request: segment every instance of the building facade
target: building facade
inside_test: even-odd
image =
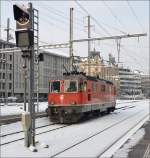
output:
[[[79,72],[80,71],[84,72],[88,75],[97,77],[107,80],[111,81],[116,85],[117,91],[119,88],[119,78],[118,80],[119,73],[117,65],[116,65],[114,61],[113,63],[109,57],[109,60],[107,64],[105,63],[104,62],[100,55],[100,52],[96,51],[92,51],[90,54],[89,59],[87,58],[82,58],[75,64],[78,65]]]
[[[29,78],[29,62],[27,59],[27,68],[25,69],[23,68],[24,62],[25,62],[23,57],[22,59],[22,52],[20,51],[8,51],[7,54],[7,72],[6,69],[6,51],[1,50],[0,53],[0,98],[5,98],[5,96],[15,96],[15,97],[23,99],[24,94],[25,82],[25,76],[28,84]],[[35,69],[34,75],[35,79],[34,82],[35,94],[37,91],[37,83],[39,84],[38,85],[39,97],[44,98],[46,99],[49,88],[49,86],[48,81],[54,77],[55,76],[59,76],[63,75],[63,72],[65,72],[64,65],[69,71],[69,57],[68,57],[64,55],[59,55],[55,53],[49,52],[44,50],[40,50],[39,53],[43,54],[43,58],[44,60],[40,62],[39,63],[38,70],[37,68],[37,64],[34,65],[34,71]],[[0,49],[9,48],[15,47],[15,44],[11,43],[8,43],[2,40],[0,40]],[[28,95],[29,88],[27,83],[26,87],[26,91]],[[6,73],[7,75],[7,82],[6,79]],[[37,81],[38,77],[39,78],[38,83]],[[7,90],[6,87],[6,82],[7,84]]]
[[[40,50],[40,53],[43,54],[43,61],[41,61],[39,62],[39,66],[36,63],[34,66],[34,87],[35,97],[37,92],[37,87],[38,85],[39,98],[44,99],[46,100],[49,89],[49,85],[48,81],[54,77],[55,76],[62,76],[65,71],[63,67],[64,66],[67,68],[69,68],[69,58],[65,56],[61,55],[58,55],[54,53],[49,52],[42,50]],[[22,55],[17,55],[18,53],[17,51],[14,56],[15,65],[14,68],[14,92],[15,96],[19,98],[19,97],[23,98],[24,92],[24,78],[26,75],[27,80],[27,84],[29,80],[29,66],[28,66],[27,67],[25,72],[23,68],[24,60],[21,56]],[[28,93],[29,90],[28,83],[26,87]],[[30,65],[29,64],[27,60],[27,65]],[[38,66],[38,70],[37,67],[37,65]],[[37,81],[38,78],[38,83]]]
[[[14,63],[14,52],[5,52],[1,50],[0,51],[0,98],[5,98],[5,96],[9,96],[8,97],[13,95],[14,91],[14,85],[13,87],[14,77],[13,73],[14,67],[13,69]],[[0,49],[9,48],[15,47],[15,44],[11,43],[7,43],[6,41],[0,39]],[[7,60],[6,62],[6,58],[7,56]]]
[[[119,94],[119,98],[122,99],[142,99],[143,97],[141,83],[141,76],[137,71],[136,73],[131,71],[130,69],[121,67],[120,66],[119,71],[120,85]]]
[[[142,74],[141,79],[142,92],[146,98],[150,98],[150,76],[148,75],[143,75]]]

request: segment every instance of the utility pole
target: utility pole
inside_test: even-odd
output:
[[[29,130],[31,138],[31,142],[30,142],[32,146],[35,146],[35,113],[34,98],[34,46],[35,45],[31,46],[31,50],[28,51],[31,51],[29,60],[30,72],[29,87],[30,87],[29,90],[29,110],[31,117],[31,125]],[[29,11],[31,23],[31,30],[33,30],[34,21],[33,18],[33,10],[32,3],[29,3]],[[34,30],[33,32],[33,38],[34,36]]]
[[[89,40],[88,42],[88,75],[90,75],[90,52],[91,48],[90,47],[91,45],[89,44],[91,44]],[[88,16],[88,38],[91,38],[91,30],[90,27],[91,29],[90,22],[90,16]]]
[[[70,61],[70,73],[72,71],[73,63],[73,41],[72,43],[73,39],[73,8],[70,8],[70,32],[69,36],[70,34],[69,47]]]
[[[117,45],[117,49],[118,57],[118,65],[119,67],[120,59],[120,49],[121,39],[117,39],[116,41]]]
[[[6,62],[8,62],[7,59],[8,61],[7,53],[5,53],[5,103],[7,106],[8,102],[8,90],[7,92],[8,86],[8,81],[7,83],[8,77],[7,70],[8,66],[7,68],[8,63]],[[7,34],[7,47],[9,43],[9,36],[10,24],[10,20],[8,17],[7,22],[7,30],[6,28]]]

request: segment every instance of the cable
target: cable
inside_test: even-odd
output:
[[[141,28],[143,31],[144,29],[144,28],[141,23],[140,23],[136,14],[129,2],[128,0],[127,1],[127,3],[132,13],[135,18],[137,23]]]
[[[130,54],[134,54],[134,52],[130,50],[125,49],[127,48],[121,47],[121,51],[122,49],[126,54],[127,52],[127,57],[131,57],[129,58],[131,59],[138,65],[143,69],[145,68],[141,65],[141,62],[140,62],[136,59],[134,55],[133,56]],[[111,47],[112,47],[112,44],[108,43],[110,44],[106,43],[102,43]],[[133,53],[128,53],[128,52],[132,52]]]
[[[61,17],[61,19],[56,19],[56,17],[55,18],[51,18],[51,20],[55,20],[57,22],[61,23],[66,26],[65,23],[68,23],[68,25],[67,26],[69,27],[69,19],[66,16],[63,15],[60,15],[60,14],[56,14],[51,11],[47,7],[43,7],[44,8],[44,11],[45,11],[46,8],[46,11],[48,11],[49,13],[52,13]],[[81,27],[81,23],[79,24],[78,22],[74,24],[77,24],[78,23],[78,25],[75,25],[75,28],[77,28],[78,30],[81,31],[85,33],[80,27]],[[44,14],[45,16],[43,16],[44,19],[46,19],[47,22],[50,20],[49,18],[46,18],[47,17],[47,13],[46,12],[42,12],[42,14],[41,15]],[[68,30],[65,30],[67,28],[65,27],[65,29],[62,30],[65,30],[66,32],[68,32]],[[62,17],[64,17],[62,18]],[[82,24],[83,25],[83,23]],[[42,9],[43,10],[43,9]],[[54,24],[53,24],[54,25]],[[58,27],[58,26],[57,26]]]
[[[104,30],[107,34],[111,35],[98,21],[93,17],[92,17],[86,9],[76,0],[75,1],[80,8],[89,15],[91,16],[91,17],[102,30],[103,28],[103,32]],[[125,32],[115,27],[105,23],[101,21],[101,24],[102,22],[104,26],[105,25],[108,27],[120,32],[124,34],[127,34]]]
[[[103,31],[109,35],[111,35],[98,21],[92,16],[91,15],[92,14],[89,14],[89,12],[76,0],[75,1],[75,2],[83,11],[89,15],[90,15],[92,19],[96,22],[96,23]]]
[[[59,10],[52,7],[47,7],[44,5],[43,7],[49,12],[56,15],[61,17],[61,19],[62,17],[64,21],[65,19],[68,23],[69,21],[69,17],[65,14],[63,13],[65,12],[59,11]],[[75,23],[79,25],[77,26],[82,26],[80,25],[84,23],[79,21],[82,21],[78,18],[75,19],[78,19],[77,23]],[[51,9],[54,11],[49,10]]]
[[[103,3],[107,8],[110,12],[112,16],[117,20],[115,21],[118,21],[122,27],[124,27],[120,20],[119,20],[117,16],[110,7],[111,6],[107,5],[108,4],[104,1],[102,1]],[[121,31],[125,33],[123,34],[129,34],[123,31]]]

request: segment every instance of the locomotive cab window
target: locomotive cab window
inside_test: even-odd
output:
[[[51,91],[52,93],[56,93],[60,92],[60,81],[53,81],[55,82],[51,82],[50,86],[51,84]]]
[[[65,85],[64,83],[65,87],[64,85],[64,91],[67,92],[76,92],[77,90],[77,81],[71,80],[65,80]]]

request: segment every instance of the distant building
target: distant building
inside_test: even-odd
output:
[[[5,98],[5,91],[6,85],[7,87],[6,93],[8,94],[8,97],[13,95],[14,91],[14,86],[13,88],[14,82],[14,74],[13,72],[14,68],[13,70],[14,62],[14,52],[7,52],[7,82],[6,81],[6,53],[5,53],[2,51],[0,51],[0,98]],[[1,39],[0,40],[0,49],[9,48],[15,47],[15,44],[13,43],[8,42],[10,43],[8,43],[5,41]],[[7,83],[7,85],[5,84]]]
[[[146,98],[150,98],[150,76],[148,75],[143,75],[142,74],[141,79],[142,92]]]
[[[142,92],[141,81],[141,75],[138,73],[132,72],[130,69],[121,67],[120,66],[119,71],[120,85],[119,94],[119,98],[122,99],[139,99],[143,98]]]
[[[39,65],[39,97],[42,98],[47,98],[47,96],[49,89],[48,80],[49,80],[55,76],[59,76],[63,75],[63,72],[65,72],[63,65],[69,70],[69,57],[59,54],[42,50],[38,52],[43,54],[44,61],[40,62]],[[24,63],[24,59],[22,57],[22,52],[17,51],[9,51],[11,52],[7,52],[7,85],[7,89],[8,97],[11,96],[15,96],[23,99],[24,91],[24,71],[23,67]],[[5,89],[6,79],[5,81],[6,75],[6,67],[5,56],[6,54],[4,52],[0,51],[0,98],[5,98]],[[15,44],[11,43],[6,44],[8,43],[6,41],[0,40],[0,49],[4,48],[8,48],[15,47]],[[37,67],[35,63],[35,73],[34,78],[35,76],[34,86],[35,92],[36,94],[37,86],[37,71],[36,69]],[[27,79],[29,79],[29,69],[27,69]],[[27,88],[27,94],[29,90],[29,89],[28,85]],[[26,65],[29,65],[28,61]]]
[[[78,67],[79,71],[85,72],[87,76],[88,75],[98,77],[103,79],[111,81],[116,85],[117,89],[119,88],[119,82],[118,77],[119,73],[117,65],[116,66],[115,62],[113,58],[113,63],[110,59],[107,64],[105,63],[104,62],[100,55],[100,53],[101,52],[93,50],[95,51],[91,51],[90,53],[89,60],[87,57],[83,58],[80,58],[76,63],[76,64]]]
[[[43,54],[43,61],[39,62],[39,98],[44,98],[46,99],[48,94],[49,88],[49,86],[48,81],[54,77],[63,75],[63,72],[65,72],[63,65],[68,69],[69,69],[69,59],[67,56],[61,55],[42,50],[39,52]],[[20,56],[22,55],[16,55],[19,53],[17,52],[14,57],[15,58],[14,75],[15,80],[14,83],[14,90],[15,96],[19,97],[23,97],[24,93],[24,72],[22,67],[24,62],[23,60],[25,60]],[[36,63],[34,67],[35,73],[34,78],[35,76],[34,85],[34,91],[36,94],[37,88],[37,76]],[[27,74],[29,74],[29,70],[27,70]],[[28,88],[27,86],[27,90],[28,92]],[[29,78],[29,76],[26,77]]]

